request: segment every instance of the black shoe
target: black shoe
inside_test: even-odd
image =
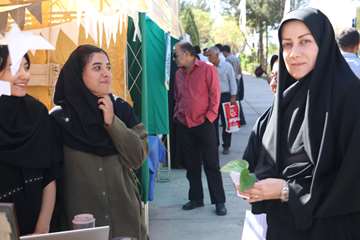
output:
[[[219,216],[223,216],[227,214],[227,210],[224,203],[220,203],[216,204],[216,214]]]
[[[230,153],[229,148],[225,147],[224,148],[222,153],[225,155],[228,155]]]
[[[203,201],[192,201],[192,200],[188,202],[182,206],[182,209],[185,210],[191,210],[199,207],[203,207],[204,205]]]

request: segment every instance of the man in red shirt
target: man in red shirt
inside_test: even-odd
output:
[[[197,59],[195,50],[189,42],[181,42],[176,45],[174,57],[179,68],[176,73],[176,77],[174,89],[175,107],[174,112],[174,120],[177,124],[177,139],[180,143],[184,165],[187,171],[187,178],[190,184],[189,195],[189,202],[182,206],[184,210],[190,210],[195,208],[204,206],[203,199],[203,191],[201,177],[201,167],[203,161],[204,168],[208,183],[211,200],[211,203],[216,205],[216,214],[221,216],[226,215],[227,211],[225,205],[225,196],[221,174],[219,168],[219,158],[215,124],[213,124],[218,115],[220,96],[220,85],[216,69],[215,67]]]

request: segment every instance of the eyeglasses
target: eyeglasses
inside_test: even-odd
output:
[[[185,52],[181,52],[183,53],[179,55],[177,55],[175,51],[172,56],[174,61],[179,57],[185,54]]]

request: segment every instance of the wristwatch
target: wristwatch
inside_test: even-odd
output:
[[[286,181],[281,190],[281,193],[280,198],[282,202],[288,202],[289,198],[289,187],[287,182]]]

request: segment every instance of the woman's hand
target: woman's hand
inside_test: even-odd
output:
[[[110,98],[110,96],[106,95],[98,100],[99,108],[103,112],[104,122],[106,126],[108,126],[112,125],[114,118],[114,113],[113,104]]]
[[[240,194],[247,198],[248,196],[248,202],[251,203],[267,200],[281,199],[281,193],[282,189],[286,183],[286,181],[282,179],[270,178],[266,178],[268,179],[261,180],[255,183],[253,187],[243,192],[240,192]]]

